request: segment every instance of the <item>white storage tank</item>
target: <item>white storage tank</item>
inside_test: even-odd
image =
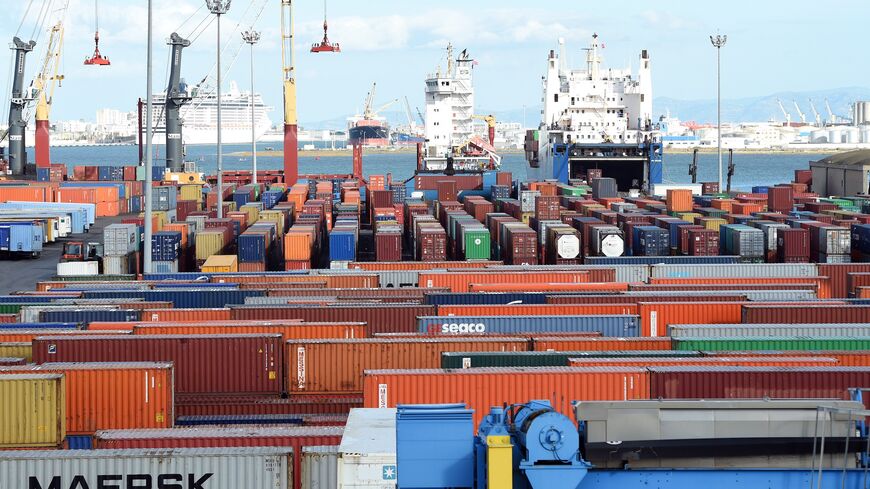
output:
[[[861,143],[870,143],[870,126],[865,125],[860,128],[861,139]]]
[[[845,137],[845,142],[851,144],[856,144],[860,142],[860,130],[856,127],[848,127],[844,129]]]
[[[828,132],[828,144],[838,144],[842,143],[842,131],[839,129],[830,129]]]
[[[810,142],[818,144],[828,143],[829,139],[829,131],[825,129],[817,129],[810,132]]]

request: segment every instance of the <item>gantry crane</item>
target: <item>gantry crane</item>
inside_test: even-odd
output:
[[[818,127],[822,127],[822,121],[820,113],[819,113],[814,105],[813,101],[814,100],[810,99],[809,100],[810,107],[814,115],[815,125]]]
[[[795,100],[793,100],[793,103],[795,107],[802,124],[806,124],[806,117],[799,107],[799,106]]]
[[[791,118],[790,114],[785,108],[783,104],[780,99],[777,98],[777,102],[783,114],[786,119],[786,127],[791,126]]]
[[[55,88],[63,81],[63,75],[59,73],[64,39],[64,25],[62,19],[51,29],[46,52],[42,65],[33,82],[33,92],[37,99],[35,118],[36,128],[35,137],[35,162],[37,168],[49,168],[51,163],[50,156],[49,116]]]

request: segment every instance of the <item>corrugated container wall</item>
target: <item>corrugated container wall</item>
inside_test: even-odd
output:
[[[0,376],[0,404],[2,411],[0,418],[0,448],[25,448],[29,447],[58,448],[62,445],[66,433],[65,420],[65,386],[63,374],[5,374]],[[24,483],[15,485],[2,483],[2,487],[26,487]],[[0,469],[0,480],[4,472]]]
[[[311,446],[302,448],[302,465],[300,477],[301,489],[337,489],[338,485],[337,465],[338,463],[338,447],[332,446]]]

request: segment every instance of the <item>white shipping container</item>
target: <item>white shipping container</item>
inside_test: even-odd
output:
[[[345,489],[391,489],[396,487],[397,479],[396,436],[396,409],[379,409],[357,408],[351,410],[339,449],[338,470],[338,487]]]
[[[57,264],[57,276],[95,276],[99,274],[99,263],[95,261],[89,262],[66,262]]]
[[[129,253],[137,251],[139,246],[137,225],[133,224],[113,224],[106,227],[103,234],[104,246],[104,255],[118,256],[125,255]]]
[[[703,191],[703,184],[653,184],[653,190],[652,194],[655,196],[666,197],[668,190],[691,190],[693,195],[702,195]]]
[[[5,488],[137,487],[146,488],[175,487],[213,489],[290,489],[292,482],[292,448],[233,448],[185,449],[78,450],[38,451],[0,451],[0,487]]]
[[[541,195],[539,191],[531,191],[527,190],[525,191],[521,191],[520,194],[521,212],[535,212],[535,204],[537,197]]]
[[[870,323],[836,324],[797,324],[791,325],[769,324],[756,324],[672,325],[668,327],[669,335],[674,338],[717,338],[740,337],[781,337],[802,336],[825,337],[848,337],[865,338],[870,336]]]
[[[711,264],[707,265],[697,264],[686,265],[682,264],[658,264],[651,266],[651,278],[724,278],[775,277],[779,278],[812,277],[818,276],[816,264]]]
[[[302,448],[301,477],[300,483],[302,489],[337,489],[338,485],[338,477],[337,470],[339,448],[335,446],[311,446]]]
[[[109,255],[103,258],[103,267],[105,275],[124,275],[130,273],[130,255],[117,256]]]
[[[819,252],[830,255],[847,255],[851,253],[851,233],[849,228],[837,227],[819,228]]]

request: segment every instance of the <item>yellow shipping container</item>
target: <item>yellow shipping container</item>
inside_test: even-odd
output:
[[[725,219],[716,219],[709,219],[704,222],[705,228],[714,230],[719,231],[720,225],[728,223]]]
[[[0,448],[21,448],[50,447],[61,448],[66,434],[65,417],[65,393],[64,376],[60,374],[2,374],[0,381]]]
[[[258,217],[260,212],[260,207],[256,205],[246,204],[237,209],[241,212],[245,212],[249,218],[247,222],[248,226],[252,225],[257,222]]]
[[[694,219],[697,217],[703,217],[703,215],[698,213],[694,213],[688,212],[690,213],[679,213],[677,217],[681,219],[689,222],[694,223]]]
[[[269,210],[259,211],[258,221],[275,222],[277,225],[277,233],[279,237],[283,236],[286,228],[286,222],[285,215],[282,211]]]
[[[0,357],[5,358],[24,358],[28,363],[32,361],[32,347],[31,343],[21,342],[23,343],[15,342],[0,342]]]
[[[185,184],[180,186],[180,200],[194,200],[201,203],[203,196],[202,189],[202,185],[196,184]]]
[[[196,253],[196,259],[199,260],[204,261],[213,255],[217,255],[222,252],[226,244],[224,241],[224,233],[221,231],[204,230],[195,235]]]
[[[212,255],[206,259],[205,263],[201,267],[202,272],[220,273],[233,272],[238,272],[238,263],[236,255]]]
[[[162,231],[164,225],[168,223],[167,213],[164,211],[159,211],[156,210],[152,211],[153,220],[154,220],[152,225],[156,224],[157,228],[153,231]],[[145,215],[142,211],[137,217],[144,219]]]

